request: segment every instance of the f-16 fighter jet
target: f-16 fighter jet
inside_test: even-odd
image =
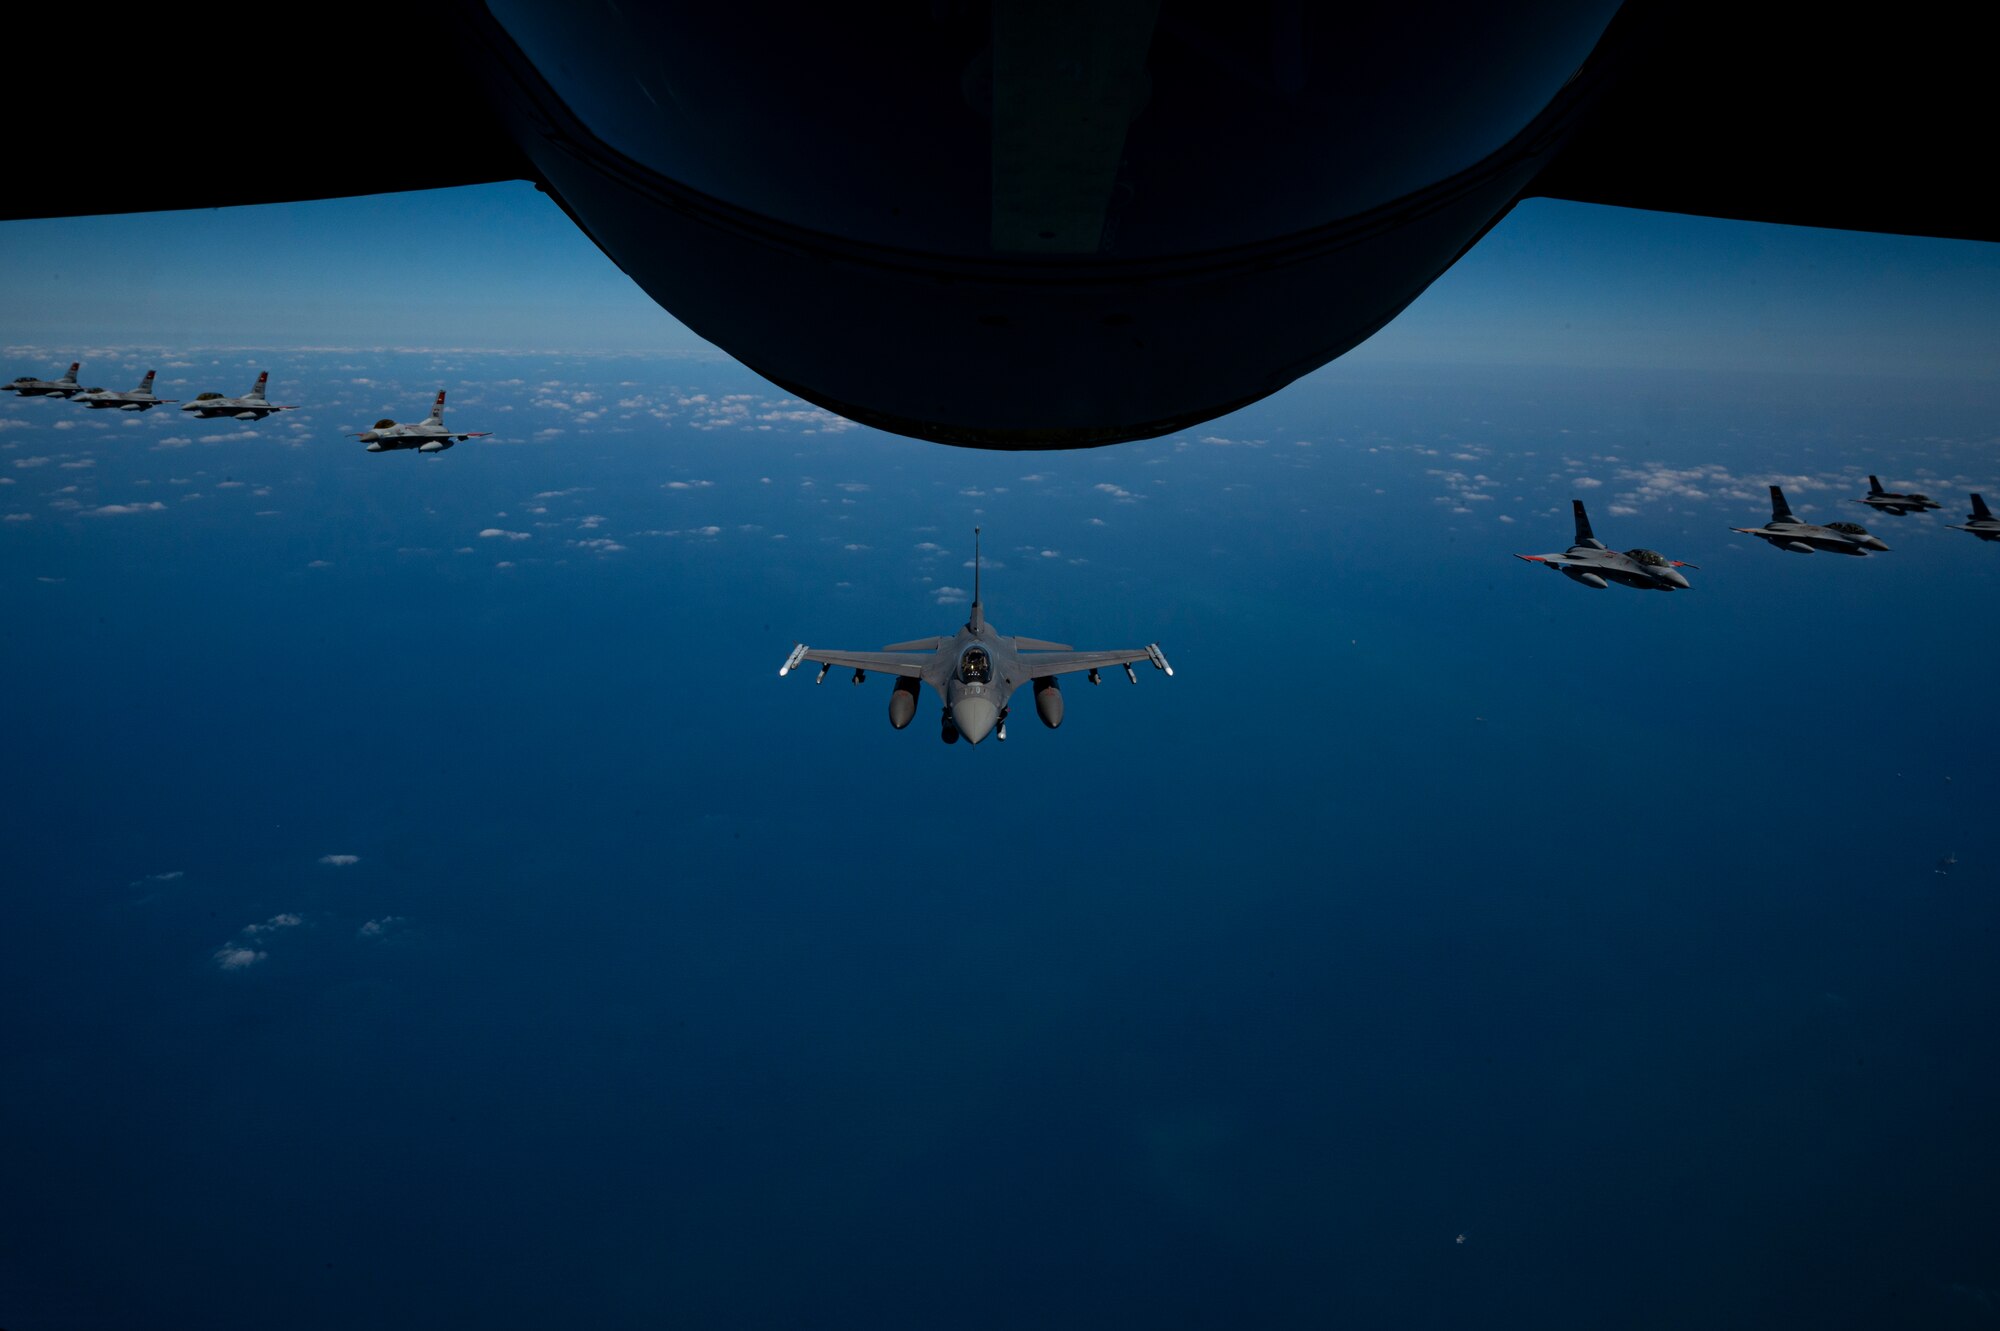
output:
[[[905,729],[915,715],[921,686],[928,684],[943,700],[941,739],[951,745],[962,737],[975,746],[990,733],[1004,742],[1011,693],[1031,684],[1038,717],[1052,730],[1061,724],[1065,709],[1056,676],[1083,671],[1092,685],[1100,683],[1100,670],[1120,666],[1134,684],[1133,662],[1147,661],[1170,677],[1174,672],[1156,643],[1129,650],[1079,652],[1059,643],[1000,635],[986,622],[979,590],[978,531],[975,527],[975,585],[969,620],[956,634],[895,644],[876,652],[827,651],[797,644],[778,673],[783,677],[807,660],[822,664],[816,683],[822,683],[833,667],[853,668],[853,683],[860,684],[871,670],[897,677],[888,705],[891,726]]]
[[[1972,509],[1965,524],[1949,524],[1952,529],[1969,531],[1984,541],[2000,541],[2000,518],[1996,518],[1979,493],[1970,494]]]
[[[450,448],[457,442],[479,437],[488,437],[491,432],[454,432],[446,430],[442,421],[446,392],[441,389],[437,394],[431,414],[420,423],[401,424],[389,419],[379,420],[373,428],[356,436],[373,452],[415,449],[421,453],[438,453]]]
[[[269,372],[260,372],[253,388],[241,398],[230,398],[216,392],[203,392],[193,401],[183,407],[184,412],[193,412],[200,418],[232,417],[239,420],[254,421],[283,410],[297,409],[295,405],[269,404],[265,395]]]
[[[1897,516],[1942,508],[1939,503],[1920,493],[1895,493],[1885,491],[1878,477],[1870,474],[1870,493],[1856,501],[1868,505],[1878,511]]]
[[[177,400],[161,400],[152,392],[156,372],[149,370],[136,389],[126,392],[113,392],[98,388],[89,389],[74,395],[72,400],[97,409],[116,409],[142,412],[155,406],[170,404]]]
[[[1699,566],[1668,559],[1655,550],[1638,548],[1622,553],[1610,550],[1594,536],[1583,502],[1574,499],[1575,543],[1563,554],[1517,555],[1522,560],[1540,563],[1589,588],[1603,589],[1612,582],[1638,589],[1668,591],[1689,588],[1688,580],[1677,570]]]
[[[52,381],[40,379],[30,376],[21,376],[0,387],[24,396],[48,396],[70,398],[82,390],[77,379],[80,363],[72,362],[62,379]]]
[[[1840,522],[1818,525],[1801,522],[1791,511],[1780,487],[1771,484],[1772,518],[1765,526],[1758,528],[1731,528],[1731,530],[1758,537],[1780,550],[1809,554],[1817,550],[1863,557],[1870,551],[1887,551],[1890,547],[1859,524]]]

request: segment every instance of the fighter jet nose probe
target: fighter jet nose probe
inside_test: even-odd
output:
[[[1563,554],[1517,555],[1522,560],[1541,564],[1591,589],[1606,589],[1612,582],[1642,590],[1675,591],[1691,587],[1680,568],[1698,569],[1698,565],[1669,559],[1652,549],[1638,548],[1621,553],[1611,550],[1595,537],[1582,500],[1572,500],[1576,542]]]
[[[807,660],[821,664],[815,683],[822,683],[833,667],[852,669],[854,685],[864,682],[869,670],[896,676],[888,707],[890,725],[901,731],[914,720],[922,688],[927,685],[941,698],[940,739],[949,746],[962,738],[975,747],[990,734],[999,742],[1006,741],[1011,697],[1023,683],[1030,686],[1037,714],[1047,729],[1061,726],[1065,712],[1057,676],[1083,672],[1091,684],[1099,683],[1099,669],[1119,665],[1136,684],[1132,663],[1145,660],[1171,677],[1173,669],[1156,643],[1138,649],[1079,652],[1064,644],[998,634],[986,621],[981,590],[980,530],[975,528],[975,583],[969,618],[956,634],[895,644],[876,652],[825,651],[797,644],[778,672],[782,678]]]

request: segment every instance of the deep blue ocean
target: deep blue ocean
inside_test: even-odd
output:
[[[719,358],[100,351],[85,376],[118,387],[157,364],[164,395],[243,391],[260,368],[294,411],[257,425],[0,402],[0,670],[6,697],[0,969],[0,1327],[714,1326],[735,1328],[1988,1326],[2000,1321],[2000,981],[1999,548],[1944,527],[2000,482],[1990,382],[1335,365],[1263,404],[1172,439],[1052,455],[961,452],[846,426]],[[935,698],[894,732],[885,681],[776,675],[793,643],[870,650],[962,622],[975,523],[984,527],[986,614],[1000,630],[1099,648],[1160,642],[1177,672],[1070,682],[1059,732],[1019,708],[1006,744],[940,745]],[[1566,548],[1571,497],[1589,502],[1599,537],[1699,564],[1687,594],[1588,591],[1510,556]],[[1863,521],[1894,548],[1870,559],[1786,555],[1728,530],[1763,522],[1773,479],[1807,517]],[[420,415],[443,386],[453,427],[496,432],[436,458],[367,453],[344,433]],[[1941,499],[1943,513],[1895,519],[1853,505],[1871,472]]]

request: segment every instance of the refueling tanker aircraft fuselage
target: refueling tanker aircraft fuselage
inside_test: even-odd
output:
[[[1024,685],[1031,686],[1038,716],[1051,730],[1061,725],[1065,709],[1056,676],[1083,672],[1091,684],[1100,683],[1100,670],[1120,666],[1135,684],[1133,664],[1144,660],[1171,677],[1174,671],[1156,643],[1135,649],[1079,652],[1065,644],[1001,635],[986,621],[980,596],[976,529],[975,586],[969,619],[955,634],[894,644],[877,652],[830,651],[797,644],[780,669],[781,678],[806,661],[819,663],[818,684],[836,667],[853,669],[852,683],[861,684],[870,670],[897,677],[889,702],[889,722],[898,730],[908,726],[916,713],[921,686],[929,685],[942,699],[941,740],[950,745],[963,738],[975,746],[991,733],[1004,742],[1011,695]]]
[[[386,419],[378,421],[371,429],[354,436],[362,441],[370,452],[415,450],[423,454],[439,453],[464,440],[489,436],[492,432],[455,432],[446,429],[442,419],[447,391],[440,389],[436,396],[431,414],[421,422],[402,424]]]
[[[103,94],[63,108],[78,139],[110,141],[166,107],[177,142],[229,141],[249,169],[111,172],[92,154],[52,153],[11,178],[0,219],[207,208],[531,179],[635,282],[692,330],[788,392],[872,426],[939,442],[998,449],[1071,448],[1170,434],[1262,398],[1362,342],[1394,318],[1522,201],[1536,196],[1723,218],[1985,240],[2000,239],[1987,190],[1990,54],[1926,10],[1886,10],[1861,23],[1802,20],[1792,7],[1707,0],[1438,0],[1424,4],[1302,5],[1293,0],[1125,0],[740,6],[636,0],[581,10],[543,0],[354,0],[283,55],[284,94],[244,116],[239,80],[189,77],[185,61],[125,61]],[[426,96],[355,95],[355,71],[380,67],[385,36],[420,58]],[[47,117],[44,85],[19,78],[0,88],[0,108],[17,127]]]

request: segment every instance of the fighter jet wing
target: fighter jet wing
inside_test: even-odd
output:
[[[1139,649],[1101,651],[1043,652],[1022,651],[1018,655],[1019,662],[1037,678],[1094,669],[1114,667],[1147,660],[1171,676],[1173,670],[1155,643]]]
[[[846,652],[807,648],[802,643],[792,654],[780,671],[782,676],[803,662],[810,661],[832,666],[857,669],[914,678],[921,677],[923,668],[931,659],[931,653]]]

